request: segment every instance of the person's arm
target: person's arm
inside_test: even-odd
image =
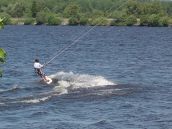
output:
[[[39,63],[39,67],[42,68],[45,66],[41,64],[40,65]]]

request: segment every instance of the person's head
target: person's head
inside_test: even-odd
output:
[[[35,59],[35,62],[39,62],[39,59]]]

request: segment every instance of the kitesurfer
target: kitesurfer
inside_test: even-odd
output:
[[[39,63],[39,59],[35,59],[34,65],[35,73],[42,78],[45,82],[49,81],[46,77],[42,69],[42,68],[45,66]]]

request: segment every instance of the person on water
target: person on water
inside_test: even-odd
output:
[[[49,81],[46,77],[42,70],[42,68],[45,66],[39,63],[39,59],[35,59],[34,65],[35,73],[41,77],[45,82]]]

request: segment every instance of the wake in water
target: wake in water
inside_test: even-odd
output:
[[[63,95],[65,94],[71,98],[90,97],[90,96],[94,97],[98,97],[100,96],[102,97],[116,95],[125,95],[134,92],[136,88],[130,85],[120,85],[108,80],[101,76],[97,76],[85,74],[75,74],[72,72],[66,73],[68,72],[59,72],[55,74],[48,76],[50,77],[54,80],[59,80],[54,82],[53,87],[54,85],[53,91],[56,93],[60,93],[57,95]]]
[[[50,77],[54,80],[58,80],[57,83],[52,84],[56,87],[54,89],[57,91],[62,90],[62,93],[68,93],[68,89],[76,89],[87,88],[100,87],[110,85],[117,85],[112,82],[105,79],[104,77],[100,76],[96,76],[84,74],[75,74],[72,72],[66,73],[68,72],[59,72],[55,74],[48,76]]]
[[[75,74],[71,72],[58,72],[49,76],[50,77],[54,80],[53,81],[52,86],[46,85],[49,87],[48,90],[43,90],[47,88],[43,86],[42,87],[42,83],[35,83],[38,85],[29,86],[31,87],[17,86],[13,86],[13,87],[9,89],[5,89],[1,90],[0,91],[2,94],[8,94],[9,97],[13,96],[13,99],[8,99],[8,101],[2,101],[7,104],[26,103],[37,103],[41,102],[46,101],[55,96],[68,95],[79,96],[84,94],[85,95],[89,94],[91,93],[91,89],[94,89],[95,94],[97,91],[99,95],[101,93],[95,89],[105,87],[108,85],[117,85],[112,82],[105,79],[104,77],[100,76],[96,76],[85,74]],[[24,96],[20,96],[14,94],[16,93],[20,93],[22,92],[26,92]],[[40,87],[41,89],[37,88]],[[35,93],[32,92],[34,91]]]
[[[91,96],[94,97],[101,96],[124,95],[128,94],[134,91],[133,87],[122,85],[118,85],[108,80],[101,76],[96,76],[85,74],[75,74],[72,72],[58,72],[54,74],[49,76],[53,79],[53,83],[51,84],[52,86],[47,85],[46,87],[41,84],[43,83],[37,83],[40,84],[40,85],[29,87],[23,88],[25,87],[14,86],[13,88],[5,90],[1,90],[0,92],[4,94],[12,94],[8,96],[12,96],[15,92],[21,92],[22,90],[25,92],[24,96],[16,96],[11,99],[9,98],[2,101],[1,101],[0,105],[8,105],[25,104],[38,103],[50,100],[51,98],[56,96],[60,97],[79,98],[83,97],[86,98]],[[36,93],[33,93],[33,89],[34,91]]]

